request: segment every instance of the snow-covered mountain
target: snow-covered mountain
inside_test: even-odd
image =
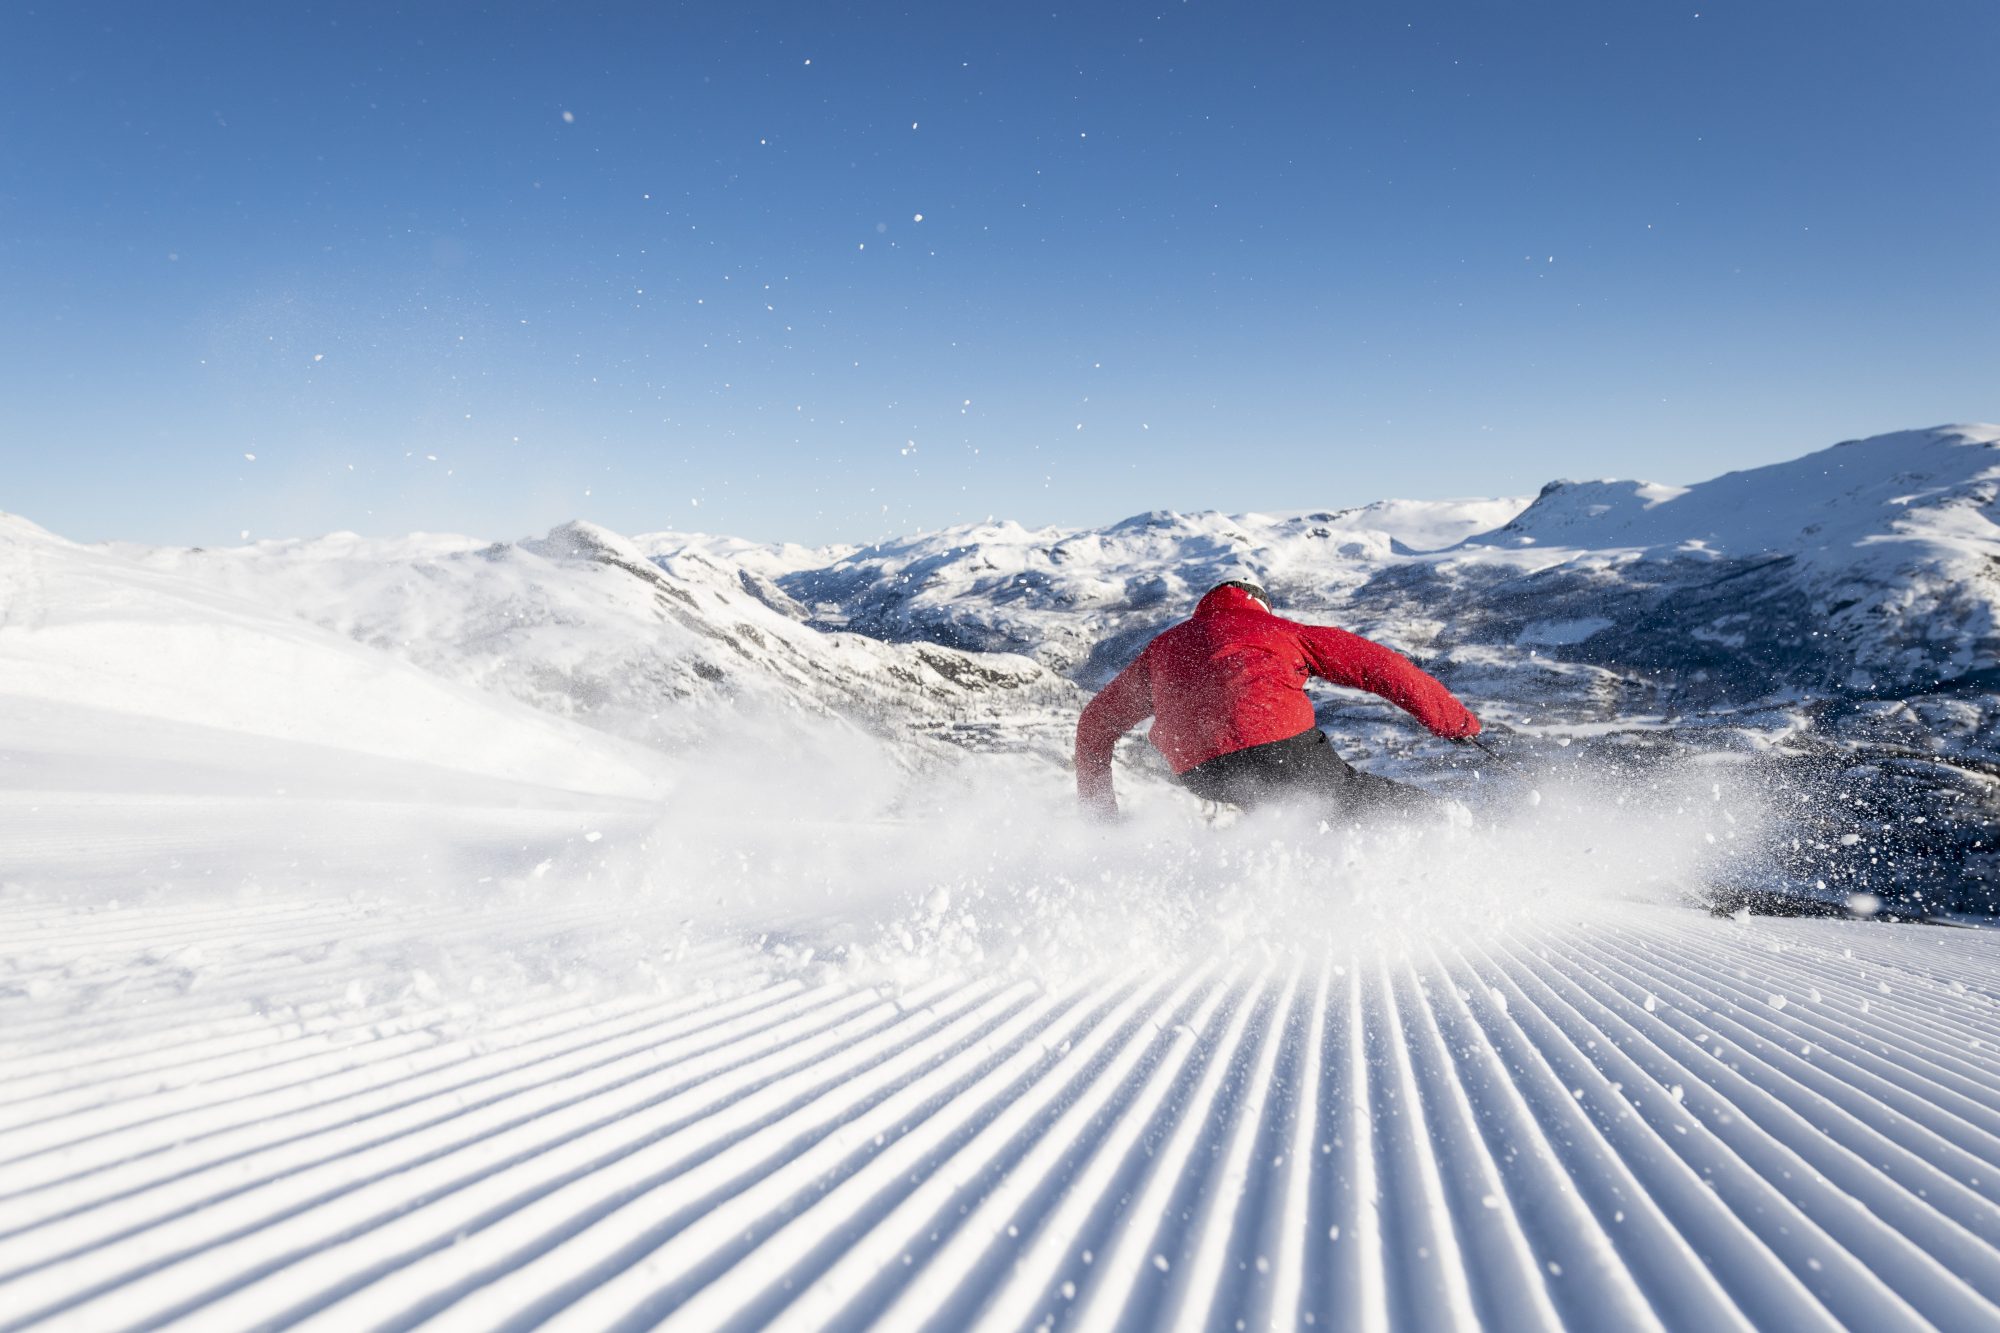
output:
[[[1594,738],[1593,749],[1627,755],[1675,740],[1705,750],[1763,751],[1846,790],[1845,813],[1862,824],[1892,812],[1929,821],[1924,834],[1900,841],[1897,876],[1871,875],[1887,888],[1942,890],[1968,874],[1991,875],[1993,777],[2000,772],[2000,427],[1955,426],[1877,436],[1683,488],[1628,481],[1553,482],[1532,500],[1393,502],[1333,513],[1274,516],[1154,512],[1090,531],[973,525],[841,553],[763,552],[757,567],[817,623],[893,640],[1023,654],[1094,688],[1219,579],[1247,576],[1264,584],[1293,616],[1342,624],[1410,653],[1468,698],[1484,716],[1540,738]],[[1390,763],[1425,745],[1375,702],[1328,690],[1320,719],[1353,752]],[[714,548],[712,543],[660,535],[639,539],[657,557]],[[1911,849],[1951,847],[1942,864]]]
[[[11,736],[18,741],[24,717],[54,714],[80,720],[74,730],[99,742],[124,725],[258,740],[289,749],[293,757],[425,765],[462,784],[475,778],[642,799],[664,790],[658,753],[620,738],[587,732],[518,702],[426,670],[253,598],[101,549],[78,546],[13,516],[0,516],[0,700],[9,711]],[[309,759],[297,777],[311,781]]]
[[[1395,502],[1335,513],[1284,516],[1148,513],[1095,531],[1029,530],[1010,524],[974,525],[866,548],[778,575],[776,584],[820,618],[884,638],[1022,652],[1093,683],[1128,657],[1131,643],[1181,615],[1203,588],[1231,575],[1258,579],[1288,607],[1370,624],[1406,649],[1435,658],[1472,645],[1609,668],[1671,702],[1746,701],[1798,689],[1845,696],[1930,689],[1992,669],[2000,651],[2000,428],[1976,426],[1887,434],[1681,489],[1638,482],[1553,482],[1531,501]],[[655,552],[674,548],[658,536],[641,541]]]
[[[621,535],[576,521],[514,545],[437,535],[373,541],[348,534],[222,550],[122,548],[121,553],[147,570],[169,572],[296,615],[439,676],[671,752],[732,729],[757,728],[774,735],[832,724],[884,742],[884,753],[905,765],[965,748],[1062,749],[1047,727],[1016,724],[1071,713],[1083,697],[1074,685],[1028,659],[819,632],[785,613],[786,596],[759,575],[692,550],[653,560]]]
[[[1504,729],[1513,756],[1544,766],[1586,757],[1629,766],[1672,753],[1752,757],[1801,787],[1802,883],[1955,894],[1992,871],[1994,781],[2000,762],[2000,428],[1963,425],[1874,437],[1684,488],[1626,481],[1553,482],[1533,499],[1391,501],[1345,511],[1275,515],[1153,512],[1087,531],[978,524],[867,547],[818,550],[668,533],[627,538],[581,521],[511,544],[448,535],[369,540],[346,534],[222,550],[77,547],[10,519],[1,684],[53,693],[91,686],[176,717],[247,696],[280,675],[305,692],[353,689],[323,659],[457,699],[521,705],[657,751],[749,750],[807,779],[831,749],[868,750],[893,770],[931,772],[969,750],[1010,752],[1030,783],[1060,790],[1071,724],[1084,698],[1217,580],[1258,579],[1291,615],[1352,627],[1413,655]],[[1462,760],[1372,698],[1326,689],[1319,717],[1357,761],[1463,785]],[[300,708],[343,737],[397,731],[395,707],[350,726],[338,708]],[[90,598],[151,610],[108,638]],[[1136,739],[1124,749],[1127,787],[1161,775]],[[314,631],[314,657],[269,645]],[[1877,856],[1819,855],[1848,837]],[[93,652],[131,680],[83,671]],[[238,641],[253,608],[260,639]]]
[[[1027,653],[1058,670],[1091,679],[1124,654],[1115,646],[1133,626],[1158,627],[1178,618],[1207,587],[1230,577],[1255,577],[1277,592],[1326,592],[1360,583],[1383,564],[1482,532],[1518,514],[1527,501],[1505,499],[1431,502],[1389,501],[1349,510],[1276,516],[1154,511],[1096,530],[1028,529],[1011,522],[970,525],[813,558],[795,548],[779,562],[766,555],[763,569],[821,625],[837,625],[891,640],[921,639],[979,650]],[[637,540],[658,556],[717,548],[713,540],[654,534]]]

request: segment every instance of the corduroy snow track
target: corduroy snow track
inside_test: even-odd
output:
[[[0,1328],[1270,1328],[2000,1328],[2000,936],[1980,930],[1819,920],[1718,919],[1666,906],[1606,905],[1579,920],[1165,967],[1134,964],[1058,983],[997,972],[944,974],[902,986],[774,966],[770,952],[721,935],[677,947],[650,991],[519,974],[489,996],[467,978],[484,958],[550,957],[632,924],[608,907],[404,908],[298,898],[244,913],[218,903],[87,908],[31,898],[0,901],[8,958],[0,1099]]]

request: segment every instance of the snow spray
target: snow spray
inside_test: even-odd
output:
[[[1107,827],[1081,818],[1071,791],[1050,782],[1048,766],[1005,756],[978,757],[911,776],[885,805],[883,772],[863,756],[848,775],[838,748],[820,749],[816,804],[798,809],[709,782],[699,802],[668,813],[622,854],[601,859],[600,890],[613,884],[698,936],[736,932],[770,953],[775,968],[906,984],[948,973],[999,971],[1056,983],[1137,962],[1177,967],[1207,960],[1281,957],[1302,949],[1397,952],[1422,939],[1501,932],[1516,924],[1699,901],[1706,888],[1761,859],[1765,822],[1756,782],[1742,767],[1701,761],[1660,764],[1638,773],[1575,760],[1553,768],[1524,763],[1518,779],[1464,820],[1440,810],[1409,818],[1340,819],[1306,808],[1277,808],[1217,821],[1186,793],[1162,783],[1128,784],[1126,818]]]

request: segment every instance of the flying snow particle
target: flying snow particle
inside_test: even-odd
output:
[[[575,121],[575,116],[573,112],[565,109],[560,115],[565,124],[573,124]]]
[[[324,358],[324,353],[319,354],[314,354],[312,360],[316,363],[322,361]]]
[[[1156,1253],[1153,1257],[1152,1261],[1155,1268],[1162,1272],[1168,1271],[1170,1266],[1169,1262],[1164,1255]]]
[[[919,223],[924,220],[924,215],[920,212],[913,215],[913,221]]]
[[[243,456],[246,461],[252,462],[256,461],[256,456],[254,453],[246,452]]]

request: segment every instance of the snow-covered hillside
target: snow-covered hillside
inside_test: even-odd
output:
[[[1037,788],[1061,788],[1070,727],[1084,697],[1216,580],[1246,575],[1267,585],[1288,613],[1349,626],[1415,656],[1503,729],[1511,756],[1542,766],[1641,767],[1678,754],[1731,755],[1799,794],[1801,846],[1774,857],[1773,883],[1838,899],[1856,890],[1962,908],[1993,899],[1995,778],[2000,768],[2000,429],[1953,427],[1876,437],[1681,489],[1634,482],[1551,483],[1535,500],[1387,502],[1338,513],[1243,515],[1148,513],[1099,530],[1057,531],[988,523],[865,548],[820,551],[660,533],[629,539],[581,521],[511,544],[460,537],[327,537],[218,550],[80,549],[10,519],[14,625],[41,614],[34,571],[51,558],[83,582],[54,600],[81,610],[94,595],[143,606],[161,577],[175,590],[142,638],[78,625],[42,637],[15,669],[34,691],[106,691],[158,715],[206,721],[215,701],[248,701],[276,675],[294,691],[356,688],[269,647],[314,628],[343,671],[387,672],[399,683],[343,743],[402,736],[394,689],[448,693],[482,707],[519,703],[653,750],[763,770],[801,800],[853,753],[920,781],[884,778],[907,803],[972,751],[1001,755]],[[1464,763],[1375,699],[1324,690],[1319,719],[1357,761],[1463,790]],[[1127,787],[1161,777],[1151,753],[1134,740],[1123,750]],[[223,649],[252,607],[264,639]],[[114,673],[78,674],[79,653],[119,659]],[[332,714],[305,709],[299,738]]]
[[[1959,428],[1884,437],[1688,488],[1565,482],[1530,500],[1389,503],[1337,515],[1147,515],[1083,534],[993,525],[867,549],[819,551],[569,525],[527,540],[321,538],[211,551],[82,546],[0,517],[0,1328],[360,1328],[1993,1328],[2000,1318],[2000,936],[1975,917],[1993,866],[1997,431]],[[1336,825],[1288,811],[1212,821],[1128,743],[1122,825],[1077,820],[1065,752],[1085,692],[1215,579],[1261,578],[1288,610],[1373,633],[1423,658],[1492,720],[1502,761],[1432,743],[1376,702],[1328,691],[1319,715],[1351,754],[1466,797],[1476,820]],[[1876,920],[1710,915],[1692,901],[1770,889]]]
[[[1121,642],[1135,623],[1157,626],[1179,617],[1206,588],[1228,577],[1256,576],[1274,590],[1298,587],[1332,590],[1363,580],[1386,560],[1462,540],[1519,514],[1526,500],[1389,501],[1350,510],[1282,516],[1146,513],[1098,530],[1027,529],[1010,522],[971,525],[837,553],[787,552],[774,580],[824,624],[838,624],[890,640],[924,639],[982,650],[1025,652],[1066,673],[1102,671],[1105,639]],[[656,534],[638,540],[656,554],[717,547],[713,541]]]
[[[119,549],[147,569],[169,571],[306,620],[446,678],[672,752],[728,731],[755,732],[777,752],[789,730],[805,743],[829,725],[862,730],[846,743],[876,746],[894,762],[908,764],[969,748],[1062,751],[1046,720],[1081,706],[1076,687],[1029,660],[991,653],[977,656],[929,644],[890,645],[856,634],[821,634],[785,612],[785,595],[749,569],[727,567],[695,550],[652,561],[628,540],[595,525],[574,521],[542,537],[508,545],[450,536],[371,541],[348,534],[222,550]]]
[[[168,724],[434,766],[482,777],[638,797],[659,796],[660,756],[642,746],[578,730],[510,699],[450,679],[308,623],[304,617],[195,579],[63,540],[13,516],[0,516],[0,704],[23,712],[56,709],[103,719],[78,733],[96,737],[128,720],[133,727]]]
[[[2000,654],[2000,427],[1964,426],[1878,436],[1682,489],[1637,482],[1552,482],[1532,501],[1389,503],[1333,514],[1286,516],[1150,513],[1095,531],[1028,530],[1009,524],[971,526],[862,549],[778,576],[780,586],[819,615],[891,640],[923,639],[1026,653],[1089,679],[1116,665],[1124,643],[1177,617],[1207,585],[1234,574],[1258,580],[1298,610],[1342,611],[1385,626],[1409,649],[1433,655],[1464,646],[1548,649],[1538,654],[1649,674],[1652,690],[1690,699],[1748,701],[1796,690],[1848,694],[1929,689],[1993,671]]]

